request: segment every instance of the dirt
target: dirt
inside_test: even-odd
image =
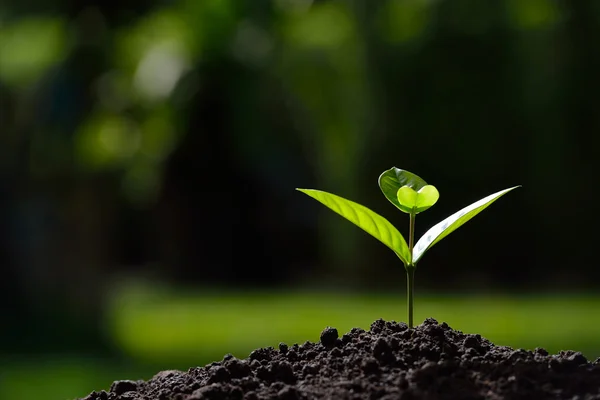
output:
[[[252,351],[248,358],[241,360],[229,355],[204,367],[194,367],[185,372],[173,370],[160,372],[148,381],[115,381],[109,391],[93,392],[84,400],[174,400],[227,399],[245,400],[260,399],[482,399],[564,399],[583,400],[600,399],[600,358],[591,363],[580,352],[564,351],[552,356],[541,347],[531,351],[495,345],[478,334],[465,334],[433,319],[428,320],[411,330],[403,323],[375,321],[368,332],[358,327],[339,337],[336,329],[329,327],[322,331],[319,342],[288,346],[282,343],[277,348],[263,348]]]

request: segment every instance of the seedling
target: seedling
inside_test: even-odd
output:
[[[415,216],[428,209],[436,203],[439,198],[439,191],[433,186],[428,184],[420,177],[408,171],[394,167],[380,174],[378,182],[383,193],[388,200],[403,212],[409,214],[409,240],[408,245],[400,232],[388,221],[383,217],[361,205],[333,194],[318,190],[308,189],[297,189],[320,202],[332,210],[364,230],[390,248],[400,259],[404,264],[407,274],[408,320],[409,329],[413,327],[413,301],[414,275],[417,264],[427,250],[471,219],[486,208],[503,195],[520,186],[515,186],[492,194],[458,211],[432,227],[414,244]]]

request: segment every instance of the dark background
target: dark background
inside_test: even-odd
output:
[[[595,208],[600,124],[600,3],[596,1],[512,0],[503,1],[231,0],[140,1],[2,0],[0,11],[0,295],[1,312],[0,351],[11,353],[101,348],[105,339],[99,327],[103,300],[120,277],[131,276],[173,284],[270,288],[323,286],[372,290],[405,288],[401,262],[381,244],[293,188],[300,187],[325,190],[361,203],[386,217],[406,235],[409,219],[386,201],[377,185],[378,174],[394,165],[416,173],[441,191],[440,202],[417,218],[417,237],[439,220],[486,195],[516,184],[522,185],[430,251],[418,267],[417,287],[433,291],[598,291],[600,274],[596,258],[598,214]]]

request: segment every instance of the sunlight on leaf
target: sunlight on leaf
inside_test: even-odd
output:
[[[400,205],[400,209],[404,212],[411,214],[413,212],[417,214],[428,209],[436,203],[439,198],[439,191],[432,185],[427,185],[416,191],[408,186],[404,186],[398,189],[397,198]]]
[[[422,236],[416,244],[413,253],[413,260],[416,265],[425,252],[435,244],[454,231],[471,219],[486,208],[503,195],[521,186],[514,186],[503,190],[488,196],[468,206],[453,214],[439,223],[435,225]]]
[[[317,190],[307,189],[295,189],[304,193],[318,201],[356,225],[380,241],[394,251],[406,266],[410,263],[411,259],[406,241],[397,229],[384,218],[367,208],[361,205],[333,194]]]
[[[397,196],[401,211],[407,213],[411,213],[417,202],[417,197],[418,195],[416,191],[408,186],[404,186],[398,189]]]
[[[425,181],[417,175],[405,170],[394,167],[382,173],[378,180],[379,185],[386,198],[399,209],[405,212],[411,212],[409,211],[405,211],[398,200],[398,191],[402,186],[407,186],[418,192],[422,188],[428,184]]]

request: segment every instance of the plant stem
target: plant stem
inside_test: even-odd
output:
[[[414,211],[410,213],[409,234],[409,253],[411,256],[411,260],[410,264],[406,266],[407,276],[407,292],[408,302],[407,300],[408,308],[408,324],[409,328],[413,328],[413,302],[414,280],[414,275],[416,267],[412,262],[412,258],[414,245],[414,240],[415,220],[416,214]]]
[[[414,238],[415,220],[416,214],[413,212],[410,213],[409,234],[409,253],[412,258],[414,243]]]
[[[406,268],[407,274],[407,294],[408,302],[407,300],[408,308],[408,327],[413,329],[413,303],[414,281],[414,274],[416,269],[414,265],[410,265]]]

